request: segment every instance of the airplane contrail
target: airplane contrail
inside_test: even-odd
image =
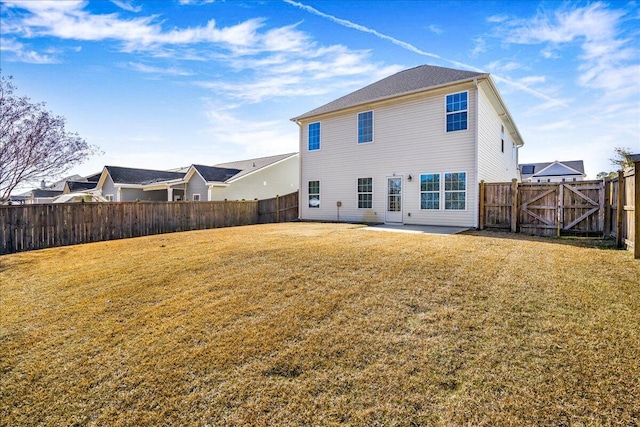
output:
[[[372,34],[379,38],[390,42],[400,47],[415,53],[419,55],[441,60],[462,68],[478,72],[484,72],[484,71],[472,65],[449,59],[433,53],[422,50],[411,44],[379,32],[373,29],[367,27],[320,11],[310,6],[291,0],[282,0],[286,3],[299,8],[315,15],[322,17],[345,27]],[[492,74],[495,79],[516,88],[517,89],[528,93],[536,97],[560,106],[568,107],[569,105],[563,101],[552,97],[529,87],[524,84],[507,78]]]

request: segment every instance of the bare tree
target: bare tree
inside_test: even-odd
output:
[[[59,176],[97,152],[97,147],[90,145],[76,133],[66,132],[65,127],[65,119],[45,110],[45,103],[33,104],[28,97],[18,97],[14,94],[15,88],[10,78],[0,77],[0,200],[6,199],[19,184],[36,182],[46,177],[50,178]]]
[[[625,147],[615,147],[614,150],[615,154],[614,157],[609,159],[612,165],[616,166],[620,169],[625,169],[625,168],[633,166],[634,162],[631,160],[631,156],[630,149]]]

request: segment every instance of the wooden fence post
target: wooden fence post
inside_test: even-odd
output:
[[[623,237],[622,228],[624,208],[625,190],[625,184],[624,173],[621,169],[618,173],[618,191],[616,203],[617,208],[616,213],[616,245],[619,249],[623,247]]]
[[[518,194],[518,182],[516,178],[512,179],[511,188],[511,232],[517,232],[517,226],[519,213]]]
[[[634,184],[635,182],[634,196],[634,259],[640,259],[640,207],[639,203],[640,199],[640,160],[636,160],[634,163]]]
[[[557,219],[557,228],[556,237],[561,237],[561,231],[564,226],[563,222],[564,216],[564,184],[558,184],[558,196]]]
[[[603,179],[603,183],[604,203],[601,207],[604,211],[603,239],[610,236],[611,226],[611,211],[612,199],[611,201],[612,193],[612,182],[610,178],[605,178],[607,179]]]
[[[280,223],[280,196],[278,195],[276,195],[276,223]]]
[[[481,180],[480,184],[479,193],[479,230],[483,230],[485,226],[486,217],[485,216],[485,205],[486,201],[485,199],[486,185],[484,180]]]

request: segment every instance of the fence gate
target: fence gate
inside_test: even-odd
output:
[[[542,235],[556,235],[558,228],[558,200],[559,186],[556,184],[532,184],[524,183],[518,185],[520,204],[518,223],[519,223],[520,231],[524,233]]]
[[[518,186],[520,203],[519,224],[520,230],[525,233],[541,235],[601,235],[604,231],[604,187],[602,181],[583,181],[581,182],[555,183],[523,183]]]

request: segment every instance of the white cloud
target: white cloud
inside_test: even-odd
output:
[[[630,39],[621,34],[621,22],[627,11],[611,9],[602,3],[593,3],[580,8],[568,3],[556,12],[541,11],[531,19],[513,19],[502,24],[508,26],[508,32],[501,28],[500,33],[505,35],[505,42],[516,44],[544,45],[541,54],[544,58],[557,58],[563,48],[571,48],[575,45],[579,46],[582,52],[579,58],[581,62],[578,69],[581,73],[578,79],[579,84],[586,87],[615,92],[615,96],[628,96],[638,93],[637,79],[640,71],[640,67],[637,63],[640,52],[637,46],[633,45]]]
[[[514,61],[502,60],[493,61],[487,64],[486,68],[491,72],[503,72],[505,73],[524,68],[522,64],[518,62]]]
[[[482,53],[486,52],[487,48],[486,47],[486,41],[483,37],[479,37],[472,40],[475,46],[474,47],[469,54],[472,57],[476,57]]]
[[[195,73],[174,67],[157,67],[144,64],[140,63],[129,62],[128,67],[136,71],[144,73],[156,74],[178,76],[191,76]]]
[[[236,115],[228,105],[224,105],[205,99],[206,107],[205,113],[209,123],[209,128],[207,132],[211,139],[223,151],[225,146],[231,146],[229,150],[235,152],[240,148],[245,158],[258,157],[271,154],[293,152],[298,151],[298,130],[295,124],[287,121],[272,121],[246,120]],[[223,160],[217,160],[218,162],[226,160],[240,160],[236,158],[228,158],[228,154],[221,152],[217,157]]]
[[[201,5],[206,4],[213,3],[217,0],[179,0],[179,3],[182,5]]]
[[[142,11],[142,6],[134,6],[132,1],[118,0],[110,0],[111,2],[120,8],[127,11],[137,13],[141,11]]]
[[[122,42],[127,51],[153,49],[160,45],[181,45],[197,43],[218,43],[231,49],[236,47],[240,48],[254,45],[259,39],[257,32],[263,25],[262,19],[251,19],[233,26],[218,28],[214,20],[210,20],[205,26],[164,31],[156,16],[122,19],[116,14],[91,14],[85,10],[86,3],[67,1],[54,2],[41,1],[37,2],[11,2],[8,7],[20,7],[29,11],[30,15],[21,19],[18,23],[10,22],[10,28],[15,32],[25,37],[52,36],[64,39],[87,41],[114,40]]]
[[[494,23],[501,23],[506,21],[510,19],[511,18],[507,15],[503,14],[498,14],[500,15],[493,15],[487,18],[487,22]]]
[[[21,62],[37,64],[53,64],[59,62],[56,57],[49,53],[58,53],[53,51],[47,52],[50,54],[44,54],[31,50],[21,43],[13,39],[1,38],[0,41],[0,52],[3,52],[6,56],[13,55],[14,60]]]
[[[427,27],[429,30],[430,31],[436,34],[440,34],[444,32],[443,31],[442,28],[435,24],[432,24]]]

